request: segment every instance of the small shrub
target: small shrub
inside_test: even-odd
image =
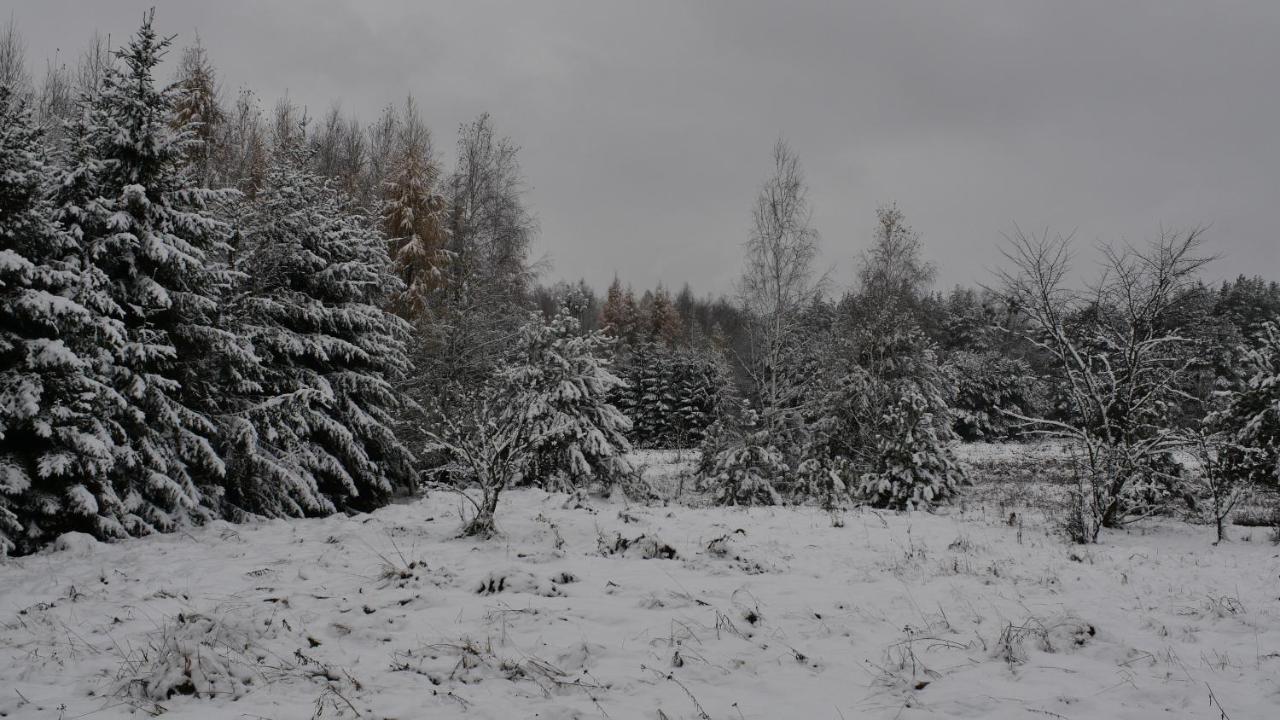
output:
[[[233,611],[209,613],[180,613],[152,636],[147,646],[125,657],[121,674],[120,693],[137,699],[157,702],[166,700],[176,695],[188,695],[204,698],[219,696],[238,698],[250,691],[252,685],[269,682],[289,670],[289,664],[278,659],[259,643],[268,631],[267,626]]]

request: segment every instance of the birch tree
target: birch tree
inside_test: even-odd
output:
[[[752,210],[753,226],[746,247],[746,265],[738,289],[742,305],[754,322],[752,355],[749,364],[761,407],[762,429],[771,435],[780,430],[789,396],[785,357],[798,341],[794,333],[804,310],[821,293],[822,279],[816,276],[813,267],[818,252],[819,235],[812,225],[808,189],[798,157],[783,140],[779,139],[773,149],[774,171],[759,192]]]

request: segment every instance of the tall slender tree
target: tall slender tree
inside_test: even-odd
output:
[[[784,421],[794,390],[787,381],[786,357],[796,343],[795,331],[804,310],[820,294],[822,282],[815,274],[813,264],[817,256],[819,235],[812,225],[807,186],[798,157],[781,138],[773,149],[773,173],[760,190],[752,210],[753,226],[746,248],[746,265],[739,287],[742,305],[753,321],[753,357],[749,368],[755,382],[761,408],[762,428],[769,434],[776,434]]]
[[[81,129],[80,164],[60,186],[60,214],[69,231],[83,243],[87,259],[104,273],[104,286],[124,326],[124,340],[114,350],[110,382],[128,406],[117,418],[129,441],[121,446],[112,472],[117,501],[109,496],[118,525],[110,534],[139,534],[172,527],[189,517],[204,514],[205,490],[216,496],[224,467],[214,444],[215,426],[211,418],[228,392],[220,369],[251,361],[239,338],[219,325],[219,303],[233,278],[221,260],[227,252],[228,227],[214,217],[211,207],[232,198],[233,193],[210,190],[195,184],[185,165],[195,139],[192,128],[171,126],[177,90],[157,87],[153,75],[171,41],[156,35],[149,12],[137,33],[117,53],[118,62],[104,69],[100,91],[90,99]]]
[[[434,155],[430,135],[413,98],[408,97],[398,124],[397,142],[392,156],[390,176],[385,186],[384,229],[391,242],[391,255],[404,289],[392,298],[392,308],[403,317],[418,318],[426,312],[431,295],[443,285],[448,255],[445,245],[444,213],[445,202],[437,187],[440,171]]]

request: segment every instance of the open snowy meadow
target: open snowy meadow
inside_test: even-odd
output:
[[[1280,95],[1266,92],[1280,63],[1280,1],[1241,0],[1226,14],[1201,3],[847,2],[424,3],[419,0],[172,0],[12,1],[0,15],[0,720],[437,720],[1280,720],[1280,259],[1275,241]]]
[[[1280,549],[1266,539],[1267,528],[1233,527],[1234,541],[1214,546],[1212,528],[1162,520],[1139,524],[1088,547],[1064,543],[1043,514],[1053,489],[1038,482],[1023,450],[976,445],[964,454],[981,465],[966,500],[933,514],[851,510],[835,516],[811,507],[737,509],[707,506],[686,488],[684,503],[648,506],[522,489],[504,495],[498,516],[502,537],[488,541],[457,538],[467,506],[444,490],[365,515],[231,525],[219,522],[187,532],[102,544],[82,535],[63,535],[53,549],[0,564],[0,717],[53,719],[141,717],[208,718],[622,718],[739,720],[781,718],[1273,718],[1280,703]],[[652,480],[673,493],[692,465],[693,454],[640,453]],[[1031,470],[1013,478],[999,467]]]

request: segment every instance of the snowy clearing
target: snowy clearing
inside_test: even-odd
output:
[[[1211,529],[1171,522],[1144,524],[1092,547],[1068,546],[1025,507],[1010,526],[1007,503],[970,502],[939,515],[849,511],[840,527],[817,508],[749,509],[646,507],[594,500],[589,507],[565,507],[567,496],[522,489],[505,495],[497,518],[505,537],[488,543],[458,539],[460,499],[445,492],[364,515],[237,526],[220,523],[183,533],[102,545],[84,536],[63,536],[56,549],[0,564],[0,716],[11,718],[143,717],[153,713],[195,718],[726,718],[1213,718],[1271,718],[1280,703],[1280,552],[1260,528],[1234,528],[1237,541],[1214,547]],[[686,455],[650,453],[639,461],[675,484]]]

